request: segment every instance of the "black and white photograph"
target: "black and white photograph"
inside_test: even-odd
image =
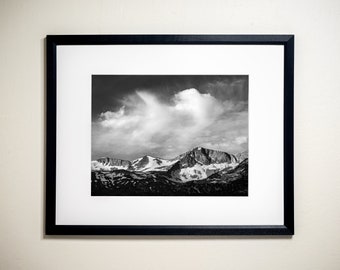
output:
[[[248,75],[92,75],[92,125],[91,162],[91,196],[248,196]]]

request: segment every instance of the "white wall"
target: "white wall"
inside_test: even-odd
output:
[[[263,269],[340,269],[340,178],[338,172],[340,164],[340,119],[340,82],[339,78],[340,48],[340,0],[299,1],[295,0],[204,1],[192,0],[152,1],[112,0],[82,1],[70,0],[48,1],[12,1],[0,0],[0,261],[0,269],[59,269]],[[48,34],[82,34],[144,33],[224,33],[265,33],[269,34],[292,33],[296,34],[295,127],[295,160],[295,186],[296,234],[292,239],[275,237],[57,237],[43,237],[44,159],[44,37]]]

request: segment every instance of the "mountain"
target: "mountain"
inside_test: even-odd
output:
[[[91,170],[93,171],[97,171],[104,170],[102,171],[122,170],[133,170],[133,168],[131,162],[127,160],[123,160],[114,158],[103,157],[91,162]]]
[[[210,196],[214,195],[219,196],[247,196],[248,192],[248,162],[247,153],[242,153],[235,155],[220,151],[197,147],[172,159],[165,159],[149,156],[145,156],[131,161],[112,158],[100,158],[91,162],[92,195],[97,196],[160,196],[203,196],[201,195]]]
[[[157,158],[150,156],[142,156],[144,157],[132,161],[132,166],[135,172],[136,171],[145,171],[143,172],[152,171],[167,171],[171,166],[172,165],[178,161],[176,160],[169,160],[158,158]]]
[[[180,167],[179,176],[182,181],[187,181],[204,179],[216,172],[230,167],[235,167],[237,164],[237,158],[233,155],[225,152],[203,148],[204,147],[197,147],[185,153],[178,156],[177,158],[179,161]]]
[[[227,163],[229,163],[228,164],[237,162],[237,158],[233,155],[225,152],[214,150],[208,149],[201,147],[197,147],[185,153],[178,156],[178,158],[183,164],[188,166],[189,167],[193,165],[197,162],[198,162],[204,165]]]
[[[91,168],[92,166],[92,171],[106,171],[123,170],[135,172],[167,172],[175,181],[179,180],[184,182],[188,181],[205,179],[216,172],[229,168],[234,168],[239,162],[237,156],[224,152],[201,147],[197,147],[180,155],[172,159],[165,159],[153,157],[147,155],[132,161],[110,158],[102,158],[92,161]]]

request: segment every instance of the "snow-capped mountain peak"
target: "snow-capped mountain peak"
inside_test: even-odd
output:
[[[187,164],[189,167],[193,165],[197,162],[201,163],[205,165],[209,165],[213,163],[219,164],[220,163],[237,163],[237,159],[234,155],[224,152],[216,150],[209,149],[201,147],[197,147],[189,151],[178,156],[178,159]]]
[[[133,167],[135,171],[141,171],[145,172],[150,171],[167,171],[169,166],[173,165],[176,161],[177,160],[170,160],[158,158],[146,155],[141,158],[137,159],[132,162],[132,167]]]

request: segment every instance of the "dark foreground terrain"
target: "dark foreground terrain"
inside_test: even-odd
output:
[[[91,176],[92,182],[92,196],[248,196],[248,159],[244,159],[236,168],[223,170],[211,175],[205,179],[184,182],[178,179],[174,178],[174,175],[167,172],[133,172],[125,170],[117,170],[109,172],[103,171],[93,171]]]

